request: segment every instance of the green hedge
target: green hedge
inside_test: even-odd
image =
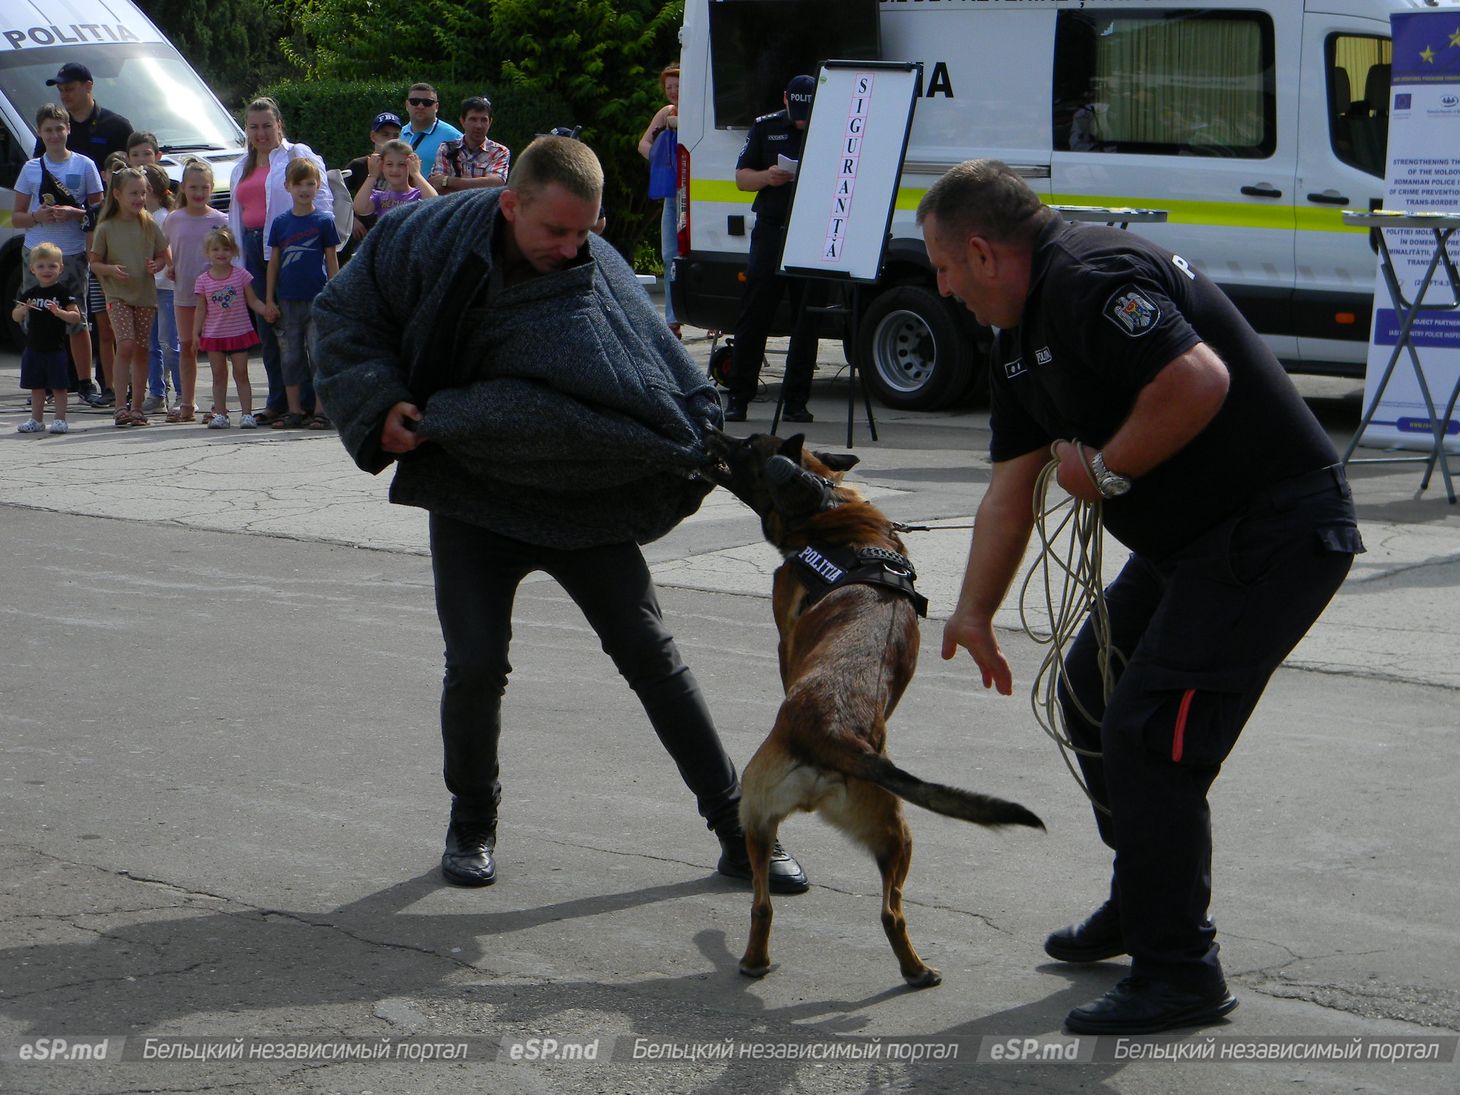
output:
[[[410,81],[338,81],[319,79],[286,81],[262,88],[258,94],[271,96],[279,103],[289,140],[304,142],[323,157],[328,167],[343,167],[351,160],[370,151],[369,125],[378,112],[390,110],[408,121],[403,103]],[[657,258],[659,203],[647,201],[647,166],[635,147],[641,131],[604,140],[592,129],[585,127],[583,138],[592,146],[605,166],[605,199],[609,220],[606,237],[632,262],[649,248]],[[557,126],[581,124],[585,119],[573,118],[563,100],[511,86],[490,89],[479,84],[434,82],[443,103],[441,116],[455,125],[460,102],[468,96],[485,94],[494,104],[494,122],[489,136],[512,149],[514,157],[538,134]]]

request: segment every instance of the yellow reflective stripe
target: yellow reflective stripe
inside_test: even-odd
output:
[[[0,209],[0,228],[8,229],[12,227],[12,223],[13,209]]]
[[[748,205],[752,203],[756,193],[740,190],[732,180],[704,179],[692,179],[690,186],[690,201],[701,201]]]
[[[1363,233],[1368,230],[1344,225],[1339,208],[1299,207],[1283,204],[1264,205],[1244,203],[1154,199],[1148,197],[1063,194],[1044,198],[1048,204],[1160,209],[1166,210],[1170,224],[1278,230]],[[691,181],[690,200],[747,205],[753,201],[755,194],[739,190],[732,181],[699,179]],[[895,209],[913,213],[927,188],[900,187],[897,193]]]

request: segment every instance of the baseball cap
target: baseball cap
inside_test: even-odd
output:
[[[403,128],[401,120],[397,114],[388,111],[377,114],[373,120],[371,129],[372,133],[387,125],[392,125],[399,129]]]
[[[811,76],[802,74],[792,78],[786,88],[789,117],[794,121],[804,121],[809,119],[817,81]]]
[[[63,65],[55,77],[46,81],[47,86],[55,86],[63,83],[76,82],[90,82],[93,78],[87,65],[76,62],[68,62]]]

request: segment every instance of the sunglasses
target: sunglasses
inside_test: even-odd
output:
[[[410,105],[421,107],[431,106],[436,104],[438,100],[427,98],[420,98],[412,97],[407,100]]]

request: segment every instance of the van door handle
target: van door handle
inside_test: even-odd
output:
[[[1331,190],[1321,193],[1309,193],[1306,198],[1311,202],[1323,204],[1347,206],[1349,202],[1347,196],[1340,195]]]
[[[1282,191],[1265,184],[1260,185],[1246,185],[1241,187],[1240,191],[1243,195],[1270,198],[1278,198],[1282,197]]]

